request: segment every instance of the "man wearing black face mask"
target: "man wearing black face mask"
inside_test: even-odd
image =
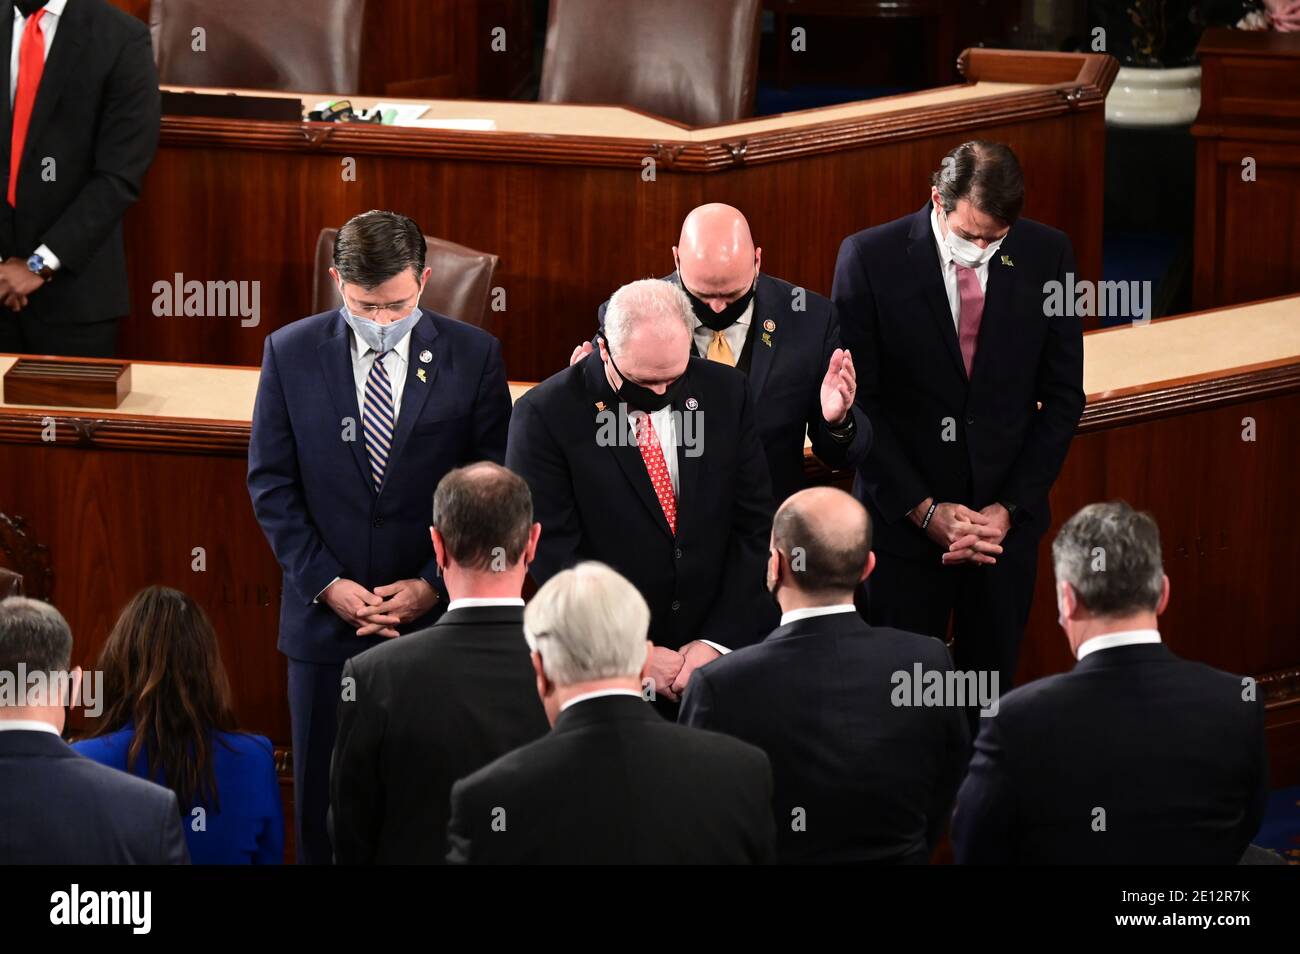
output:
[[[760,271],[762,250],[755,246],[744,214],[730,206],[714,202],[694,209],[684,220],[678,245],[673,250],[676,271],[665,279],[683,288],[692,307],[692,344],[695,355],[736,368],[749,378],[756,421],[778,503],[806,485],[804,462],[805,437],[810,437],[814,453],[831,468],[851,468],[864,458],[871,444],[871,427],[863,411],[855,407],[856,377],[852,356],[840,347],[839,325],[830,300]],[[591,343],[574,350],[573,362],[592,350]],[[603,326],[606,305],[598,311]]]
[[[538,584],[582,560],[596,560],[611,566],[637,586],[651,608],[650,638],[656,644],[650,668],[656,697],[676,702],[694,670],[734,646],[751,643],[770,627],[776,612],[763,591],[763,569],[773,507],[768,476],[744,378],[731,369],[691,355],[691,306],[680,289],[667,282],[644,280],[624,286],[612,296],[598,350],[531,390],[515,404],[505,463],[529,482],[542,535],[531,571]]]

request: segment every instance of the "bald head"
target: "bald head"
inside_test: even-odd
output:
[[[761,251],[755,247],[747,220],[737,208],[720,203],[711,203],[693,209],[684,220],[678,245],[674,249],[679,276],[683,284],[691,293],[717,311],[746,293],[753,283],[760,263]]]
[[[806,594],[837,598],[850,598],[867,568],[871,545],[871,527],[869,515],[862,505],[847,493],[832,487],[815,487],[794,494],[779,508],[773,522],[772,545],[781,555],[782,582]]]

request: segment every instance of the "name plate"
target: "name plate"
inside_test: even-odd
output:
[[[130,362],[88,359],[20,358],[4,376],[4,403],[46,406],[65,406],[110,409],[117,409],[131,391]]]

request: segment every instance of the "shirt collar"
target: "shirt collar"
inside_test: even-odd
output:
[[[578,703],[601,697],[624,695],[639,699],[643,698],[641,694],[627,689],[614,688],[599,690],[581,694],[570,699],[561,705],[560,711],[563,711]]]
[[[58,736],[62,734],[52,724],[38,720],[0,719],[0,731],[15,731],[19,730],[48,732]]]
[[[856,606],[850,603],[825,606],[801,608],[783,613],[779,624],[783,626],[803,619],[845,613],[856,612]]]
[[[464,608],[491,607],[521,607],[525,606],[523,598],[477,598],[465,597],[451,600],[447,606],[447,612]]]
[[[1123,646],[1145,644],[1160,643],[1161,639],[1158,631],[1153,629],[1124,631],[1105,634],[1088,639],[1077,648],[1076,659],[1081,660],[1091,653],[1101,650]]]
[[[953,263],[952,253],[944,238],[937,211],[932,202],[930,219],[933,233],[942,265],[945,269]]]
[[[65,9],[67,0],[48,0],[44,7],[45,15],[42,19],[42,23],[46,21],[50,16],[59,17],[63,14]],[[22,13],[16,5],[13,7],[15,18],[25,22],[26,18]]]

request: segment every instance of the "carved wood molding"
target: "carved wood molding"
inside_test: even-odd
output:
[[[973,101],[908,108],[904,99],[894,112],[763,131],[739,138],[733,133],[712,141],[687,142],[546,134],[382,127],[359,124],[325,124],[238,120],[202,117],[163,116],[161,145],[188,148],[216,148],[349,155],[386,155],[419,158],[623,167],[639,167],[648,155],[661,159],[665,171],[712,172],[888,142],[954,133],[964,130],[1101,109],[1119,64],[1107,55],[984,50],[972,49],[962,53],[958,66],[970,81],[1039,83],[1041,88]]]

